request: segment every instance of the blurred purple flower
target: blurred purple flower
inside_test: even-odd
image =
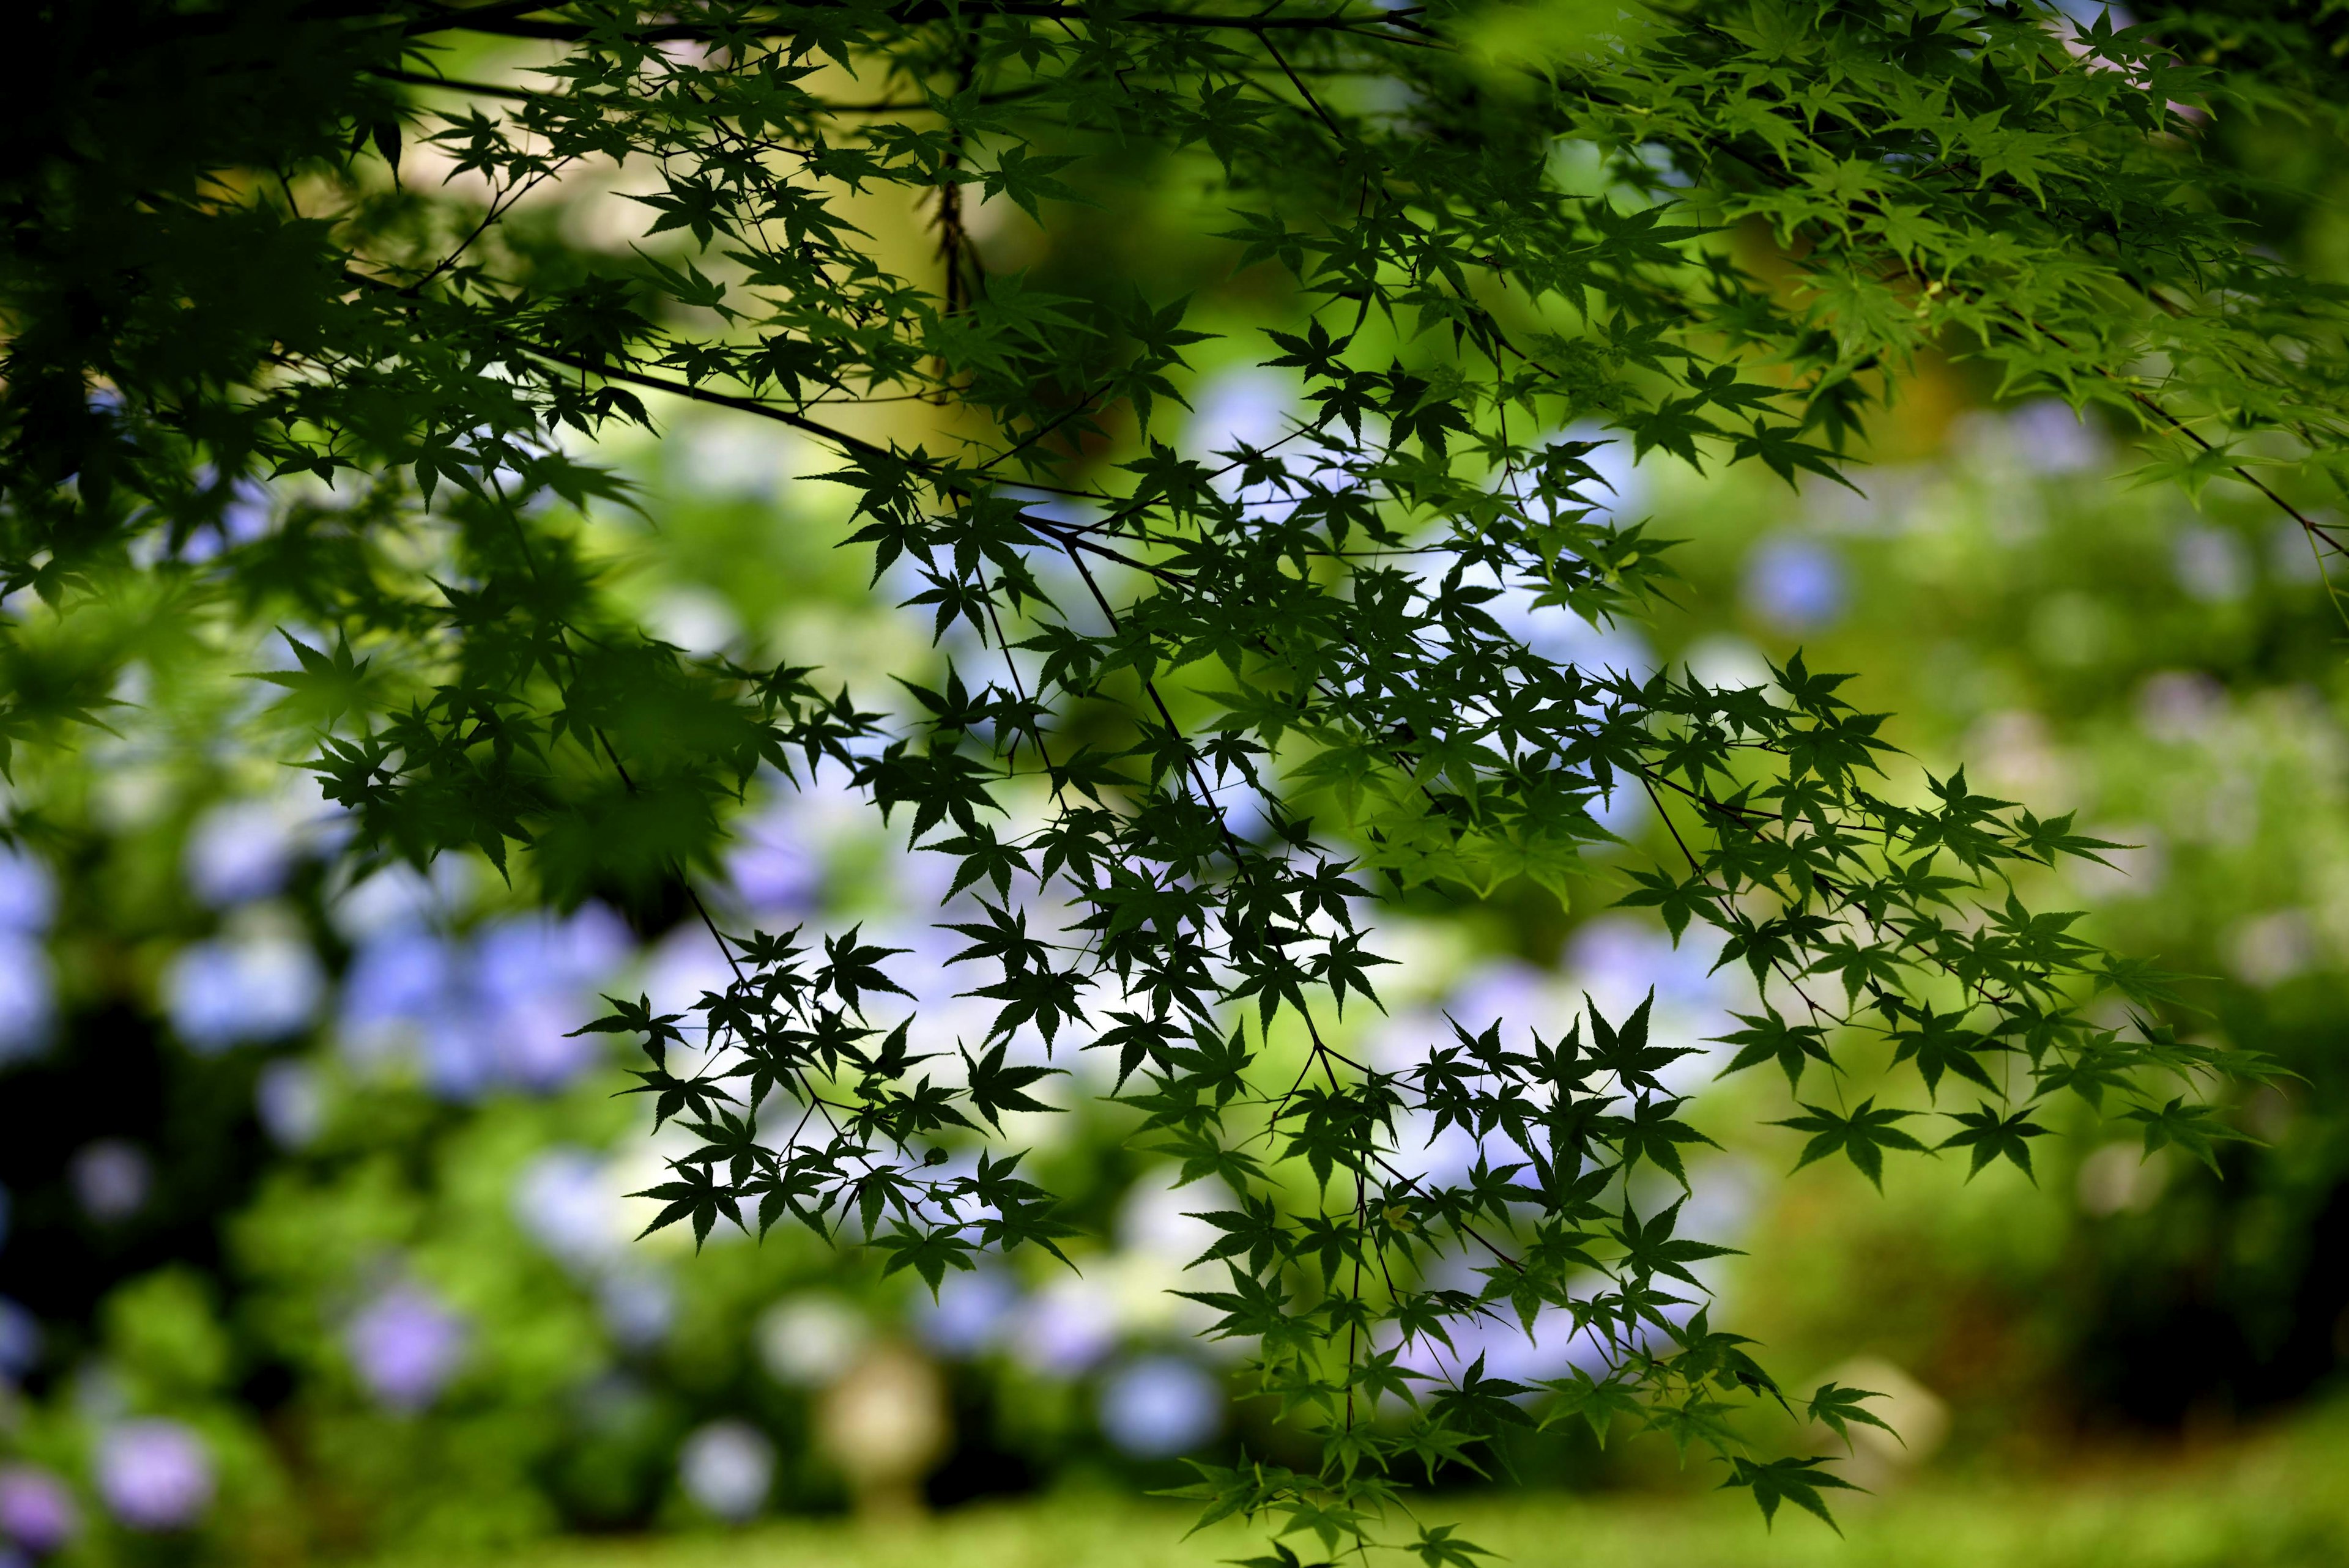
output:
[[[209,561],[229,547],[252,542],[269,531],[274,518],[274,508],[269,487],[250,478],[234,480],[222,502],[217,520],[192,530],[177,552],[177,559],[192,564]]]
[[[1619,776],[1614,788],[1586,801],[1584,809],[1599,826],[1620,838],[1633,839],[1645,824],[1651,804],[1643,790],[1631,788]],[[1602,846],[1592,846],[1593,853]]]
[[[1766,1178],[1757,1167],[1740,1155],[1716,1155],[1692,1165],[1691,1191],[1682,1197],[1676,1229],[1678,1235],[1716,1244],[1733,1245],[1751,1224]],[[1692,1264],[1692,1270],[1710,1289],[1724,1269],[1717,1259]]]
[[[744,905],[752,910],[800,912],[812,909],[821,894],[823,867],[807,840],[805,813],[795,809],[796,799],[786,796],[767,810],[737,823],[737,843],[725,858],[730,882]]]
[[[1549,979],[1529,964],[1506,960],[1483,966],[1456,986],[1444,1005],[1444,1011],[1473,1036],[1498,1023],[1502,1041],[1514,1048],[1526,1049],[1534,1034],[1554,1040],[1562,1033],[1575,1013],[1571,1006],[1563,1006]],[[1448,1026],[1439,1044],[1452,1043]]]
[[[1503,1133],[1496,1131],[1485,1140],[1456,1122],[1447,1124],[1439,1131],[1434,1131],[1434,1113],[1413,1108],[1397,1116],[1397,1148],[1392,1159],[1401,1173],[1438,1187],[1458,1183],[1468,1176],[1480,1156],[1495,1165],[1524,1158]]]
[[[1224,1387],[1213,1375],[1192,1361],[1174,1357],[1154,1357],[1134,1362],[1112,1373],[1102,1387],[1096,1412],[1103,1431],[1114,1446],[1130,1456],[1145,1459],[1167,1458],[1192,1450],[1214,1437],[1222,1425],[1225,1402]]]
[[[99,1439],[96,1468],[97,1487],[109,1510],[125,1526],[141,1532],[164,1532],[185,1528],[200,1521],[212,1500],[215,1481],[212,1460],[202,1439],[183,1423],[160,1418],[129,1420],[108,1429]]]
[[[45,1339],[38,1319],[17,1301],[0,1296],[0,1377],[18,1378],[38,1363]]]
[[[279,1061],[264,1068],[255,1085],[256,1111],[265,1131],[283,1149],[301,1149],[314,1141],[324,1127],[327,1104],[316,1070],[304,1061]]]
[[[265,897],[284,888],[303,851],[298,826],[280,802],[248,799],[218,803],[197,819],[189,831],[182,855],[183,872],[191,892],[208,906],[219,908]]]
[[[1837,621],[1845,607],[1847,591],[1847,573],[1839,552],[1821,541],[1785,534],[1758,544],[1747,561],[1744,596],[1750,610],[1769,624],[1785,633],[1822,630]]]
[[[598,1286],[596,1299],[600,1317],[613,1342],[624,1349],[640,1351],[653,1349],[666,1340],[676,1320],[678,1301],[675,1286],[666,1274],[651,1269],[623,1269],[608,1274]]]
[[[603,905],[587,904],[564,921],[537,914],[489,923],[476,933],[473,982],[481,1002],[501,1009],[532,998],[575,994],[602,982],[628,956],[631,944],[625,923]]]
[[[100,1224],[114,1224],[129,1219],[145,1206],[152,1188],[152,1162],[140,1147],[120,1139],[103,1139],[84,1146],[68,1160],[68,1181],[86,1217]]]
[[[344,986],[340,1030],[344,1048],[364,1060],[405,1048],[419,1050],[427,1084],[442,1098],[468,1100],[502,1084],[543,1093],[559,1089],[595,1065],[604,1049],[598,1038],[571,1033],[590,1016],[585,995],[629,955],[628,933],[611,912],[592,904],[564,922],[535,915],[496,922],[481,927],[467,947],[414,927],[392,926],[362,943]]]
[[[2104,447],[2096,433],[2069,406],[2051,397],[2027,403],[2009,416],[2008,424],[2018,453],[2030,469],[2042,474],[2073,473],[2095,467],[2105,459]],[[2103,6],[2059,0],[2059,8],[2074,13],[2085,12],[2091,16]]]
[[[1599,628],[1561,604],[1538,604],[1537,590],[1521,583],[1503,585],[1499,596],[1482,606],[1504,629],[1536,655],[1557,664],[1572,666],[1593,677],[1610,672],[1642,676],[1657,667],[1653,653],[1644,637],[1626,624]],[[1432,573],[1424,585],[1433,593],[1437,575]]]
[[[511,1202],[515,1220],[548,1253],[573,1269],[586,1271],[609,1263],[626,1243],[606,1159],[579,1147],[558,1147],[543,1151],[523,1167],[515,1181]]]
[[[17,929],[0,928],[0,1064],[37,1054],[50,1040],[55,1022],[54,975],[49,955],[37,935]]]
[[[421,1021],[447,1004],[455,980],[455,964],[449,944],[440,936],[416,930],[396,930],[361,943],[344,978],[340,1015],[346,1030],[389,1023]]]
[[[453,1010],[436,1016],[426,1026],[422,1039],[422,1068],[427,1088],[442,1099],[461,1102],[474,1100],[495,1087],[500,1074],[492,1022]]]
[[[0,845],[0,929],[28,934],[46,930],[54,915],[55,887],[53,875],[44,861],[18,846]]]
[[[45,862],[19,847],[0,844],[0,1064],[36,1053],[47,1043],[54,1022],[54,981],[50,961],[39,937],[54,915],[55,881]]]
[[[524,998],[505,1009],[498,1020],[495,1040],[496,1065],[502,1079],[518,1087],[541,1093],[557,1091],[594,1066],[603,1052],[605,1037],[573,1033],[585,1018],[578,1003],[569,995],[546,995]]]
[[[1564,956],[1564,968],[1576,983],[1592,993],[1610,1022],[1632,1009],[1651,987],[1658,1005],[1707,1008],[1720,1006],[1729,995],[1725,982],[1710,971],[1704,944],[1692,937],[1676,946],[1666,931],[1629,915],[1602,915],[1585,923],[1574,934]]]
[[[1182,449],[1204,461],[1213,461],[1212,454],[1231,449],[1239,442],[1265,449],[1286,434],[1298,406],[1295,386],[1278,374],[1254,366],[1221,372],[1207,377],[1193,393],[1193,411],[1185,425]]]
[[[1016,1282],[999,1269],[984,1268],[975,1273],[953,1274],[941,1284],[935,1302],[926,1295],[916,1297],[915,1327],[925,1344],[942,1356],[957,1360],[976,1356],[993,1346],[1019,1305],[1020,1294]]]
[[[1485,1358],[1485,1376],[1528,1384],[1566,1375],[1577,1367],[1598,1374],[1611,1360],[1605,1344],[1588,1332],[1577,1332],[1568,1309],[1553,1305],[1541,1309],[1529,1334],[1513,1315],[1502,1318],[1478,1317],[1445,1323],[1454,1349],[1423,1336],[1403,1349],[1398,1359],[1399,1365],[1447,1382],[1456,1381],[1463,1371],[1480,1357]],[[1686,1315],[1683,1309],[1666,1308],[1666,1315]]]
[[[2173,569],[2181,590],[2190,597],[2205,603],[2224,603],[2238,599],[2250,590],[2254,573],[2251,552],[2240,538],[2231,531],[2192,524],[2180,528],[2173,540]]]
[[[67,1544],[78,1531],[79,1513],[72,1494],[60,1478],[42,1467],[14,1463],[0,1469],[0,1532],[33,1555],[48,1555]]]
[[[1116,1302],[1102,1285],[1081,1276],[1061,1278],[1027,1299],[1010,1333],[1010,1348],[1015,1358],[1033,1371],[1064,1377],[1079,1375],[1104,1359],[1115,1346],[1118,1335]]]
[[[327,913],[339,931],[355,943],[400,931],[449,922],[465,901],[471,879],[468,861],[449,855],[435,862],[429,875],[401,862],[379,870],[335,894]]]
[[[688,1438],[679,1454],[679,1483],[689,1497],[705,1511],[728,1522],[740,1522],[756,1515],[766,1500],[772,1480],[775,1460],[772,1443],[761,1431],[740,1420],[721,1420],[701,1427]]]
[[[215,1054],[239,1043],[285,1037],[306,1027],[323,995],[326,978],[310,946],[289,936],[264,935],[237,940],[214,940],[190,944],[174,958],[164,978],[165,1002],[173,1027],[184,1043],[201,1054]]]
[[[383,1292],[354,1315],[346,1333],[346,1350],[361,1382],[382,1407],[410,1414],[427,1408],[454,1375],[464,1352],[469,1330],[465,1320],[423,1286],[400,1283]]]

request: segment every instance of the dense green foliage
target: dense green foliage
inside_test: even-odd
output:
[[[1386,1507],[1408,1471],[1475,1458],[1530,1391],[1449,1356],[1433,1379],[1402,1362],[1472,1316],[1560,1307],[1615,1351],[1550,1407],[1602,1432],[1622,1418],[1719,1450],[1730,1484],[1823,1513],[1824,1460],[1749,1453],[1727,1421],[1736,1404],[1771,1398],[1835,1428],[1869,1419],[1860,1390],[1786,1394],[1692,1302],[1711,1243],[1678,1233],[1690,1126],[1642,1008],[1509,1045],[1480,1017],[1390,1071],[1328,1038],[1349,997],[1376,1003],[1375,900],[1576,880],[1619,792],[1650,799],[1678,847],[1629,897],[1750,975],[1758,996],[1731,1068],[1784,1070],[1803,1161],[1941,1148],[2030,1171],[2044,1104],[2063,1096],[2207,1160],[2232,1130],[2199,1098],[2209,1075],[2269,1069],[2158,1022],[2168,982],[2020,901],[2017,873],[2116,847],[1943,778],[1909,780],[1835,676],[1789,657],[1765,686],[1590,667],[1538,655],[1493,613],[1509,593],[1604,622],[1670,593],[1669,546],[1607,509],[1589,429],[1681,458],[1840,482],[1870,414],[1926,352],[1986,359],[2009,388],[2101,404],[2145,428],[2154,477],[2241,480],[2288,511],[2326,493],[2342,403],[2336,304],[2251,245],[2230,212],[2262,194],[2199,153],[2206,119],[2326,114],[2317,40],[2220,26],[2077,29],[2035,6],[1702,5],[1686,15],[1571,7],[1171,9],[907,5],[48,7],[28,35],[55,69],[9,109],[5,577],[66,625],[135,601],[145,617],[269,619],[308,629],[275,721],[305,735],[361,862],[474,851],[543,899],[677,906],[752,779],[839,769],[979,899],[956,929],[998,1012],[984,1040],[864,1026],[895,955],[858,933],[729,933],[736,978],[685,1016],[621,1001],[599,1027],[642,1041],[644,1090],[701,1144],[676,1162],[664,1222],[803,1224],[866,1240],[933,1284],[978,1254],[1067,1233],[1001,1135],[1057,1071],[1030,1044],[1111,1052],[1148,1144],[1238,1195],[1213,1216],[1229,1287],[1203,1295],[1292,1418],[1322,1437],[1318,1468],[1207,1472],[1206,1516],[1271,1514],[1283,1535],[1403,1546],[1438,1568],[1473,1549]],[[957,664],[893,717],[802,668],[687,655],[629,624],[581,546],[578,510],[630,500],[582,438],[651,420],[654,393],[725,405],[828,446],[879,573],[911,570]],[[1044,277],[988,267],[969,195],[1080,232],[1143,179],[1203,188],[1195,218],[1241,278],[1203,313],[1098,266]],[[1150,437],[1206,333],[1235,335],[1303,388],[1293,429],[1198,461]],[[100,635],[13,664],[5,727],[18,752],[100,715],[114,681]],[[1456,1181],[1426,1176],[1396,1132],[1406,1115],[1473,1130],[1490,1153]],[[216,552],[198,549],[262,477],[294,495],[283,526]],[[1920,1081],[1923,1104],[1841,1095],[1842,1065],[1885,1055]],[[864,229],[899,209],[927,216],[937,255],[898,263]]]

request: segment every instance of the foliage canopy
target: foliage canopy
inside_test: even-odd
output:
[[[2042,6],[1862,0],[1132,6],[1041,0],[439,5],[428,0],[97,5],[58,0],[20,26],[25,52],[52,64],[6,110],[3,573],[19,592],[0,738],[15,757],[101,717],[119,672],[74,626],[104,604],[305,627],[279,684],[362,862],[473,850],[554,903],[689,891],[752,780],[834,768],[955,871],[976,994],[1000,1005],[983,1041],[866,1026],[895,954],[847,933],[724,933],[735,980],[678,1016],[622,1000],[595,1026],[640,1043],[656,1116],[690,1128],[660,1222],[794,1224],[868,1242],[926,1281],[1069,1233],[1002,1139],[1059,1068],[1024,1044],[1107,1052],[1143,1142],[1228,1189],[1206,1303],[1321,1460],[1202,1471],[1206,1519],[1244,1511],[1329,1554],[1381,1543],[1444,1568],[1478,1549],[1391,1508],[1406,1473],[1477,1459],[1536,1393],[1453,1355],[1447,1325],[1562,1307],[1611,1357],[1549,1387],[1548,1418],[1645,1426],[1719,1452],[1730,1484],[1825,1516],[1823,1460],[1756,1457],[1730,1421],[1759,1399],[1838,1431],[1871,1419],[1859,1389],[1787,1393],[1698,1305],[1709,1243],[1679,1229],[1694,1128],[1644,1008],[1511,1046],[1492,1019],[1462,1019],[1402,1070],[1357,1058],[1330,1025],[1377,996],[1371,903],[1421,885],[1568,887],[1609,835],[1592,808],[1627,790],[1653,801],[1676,847],[1627,897],[1753,976],[1728,1071],[1780,1069],[1799,1098],[1803,1162],[1941,1149],[2030,1171],[2038,1106],[2065,1094],[2204,1157],[2230,1132],[2203,1095],[2266,1064],[2177,1037],[2166,977],[2022,902],[2019,874],[2114,847],[1949,779],[1889,783],[1881,723],[1796,655],[1753,689],[1545,658],[1493,614],[1505,591],[1602,623],[1670,591],[1669,546],[1607,507],[1594,442],[1849,485],[1854,439],[1921,355],[1959,355],[2143,432],[2150,477],[2251,484],[2301,521],[2338,482],[2343,304],[2251,242],[2260,187],[2209,152],[2231,119],[2331,116],[2331,20],[2179,8],[2129,27]],[[950,660],[895,716],[864,709],[817,670],[686,655],[619,614],[576,530],[582,509],[632,504],[591,443],[669,398],[722,406],[824,446],[879,573],[910,563]],[[1208,312],[1101,267],[1002,270],[973,236],[981,204],[1082,238],[1147,184],[1197,191],[1198,241],[1241,277]],[[1195,459],[1157,436],[1206,320],[1303,391],[1284,437]],[[1402,1126],[1470,1130],[1487,1152],[1458,1181],[1427,1175]],[[258,480],[293,494],[280,527],[210,549]],[[895,257],[861,225],[910,209],[932,224],[936,254]],[[1924,1103],[1845,1096],[1846,1066],[1889,1058]]]

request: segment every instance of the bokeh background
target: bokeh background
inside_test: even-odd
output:
[[[1180,1544],[1184,1516],[1137,1501],[1197,1457],[1290,1452],[1176,1296],[1214,1196],[1134,1149],[1091,1057],[1054,1084],[1066,1114],[1019,1118],[1038,1171],[1083,1228],[1073,1272],[1034,1258],[950,1279],[937,1300],[803,1235],[637,1238],[664,1151],[606,1035],[573,1035],[608,991],[677,1008],[719,980],[720,958],[679,907],[537,912],[483,862],[349,874],[335,814],[284,758],[295,721],[263,675],[295,658],[272,627],[178,615],[135,586],[63,624],[20,594],[6,679],[58,682],[128,659],[107,725],[10,790],[21,841],[0,851],[0,1565],[531,1562],[1203,1562],[1237,1554],[1227,1535]],[[1717,1268],[1715,1323],[1756,1336],[1789,1385],[1835,1379],[1884,1391],[1902,1443],[1860,1434],[1847,1544],[1799,1516],[1773,1533],[1661,1445],[1550,1433],[1516,1442],[1510,1487],[1445,1477],[1434,1500],[1518,1561],[2329,1563],[2349,1561],[2349,631],[2304,537],[2244,490],[2140,488],[2127,436],[2051,401],[2003,399],[1966,364],[1930,363],[1877,428],[1857,492],[1602,452],[1616,511],[1681,541],[1682,590],[1649,624],[1595,629],[1526,601],[1495,607],[1552,655],[1758,684],[1788,652],[1860,676],[1847,690],[1917,763],[2133,847],[2036,891],[2119,948],[2193,974],[2181,1028],[2274,1054],[2302,1078],[2228,1106],[2245,1132],[2215,1172],[2075,1119],[2034,1149],[2038,1175],[1896,1161],[1880,1196],[1847,1169],[1792,1166],[1785,1084],[1759,1072],[1716,1083],[1720,1047],[1680,1065],[1719,1150],[1696,1169],[1691,1228],[1745,1250]],[[643,485],[644,512],[578,520],[622,596],[669,641],[819,665],[872,707],[903,706],[888,677],[988,655],[929,634],[897,573],[872,587],[823,455],[762,426],[679,413],[661,441],[604,451]],[[1363,1050],[1400,1062],[1452,1014],[1553,1033],[1589,997],[1612,1016],[1654,988],[1661,1033],[1702,1047],[1749,1000],[1739,979],[1626,911],[1610,861],[1655,851],[1661,827],[1626,797],[1609,819],[1622,838],[1568,904],[1529,887],[1472,902],[1427,894],[1381,917],[1386,1014],[1349,1020]],[[933,929],[948,863],[904,849],[831,775],[755,781],[709,901],[761,929],[861,927],[894,948],[937,1045],[983,1026]],[[988,263],[1071,292],[1134,277],[1236,329],[1284,307],[1256,273],[1237,280],[1180,179],[1140,163],[1102,170],[1103,210],[1047,237],[1019,213],[978,213]],[[1208,349],[1168,432],[1196,454],[1282,432],[1295,390],[1237,342]],[[1482,1345],[1496,1376],[1557,1377],[1588,1348],[1549,1324]],[[2309,266],[2338,272],[2330,209],[2286,205],[2257,218]],[[258,488],[192,561],[264,536],[316,497]],[[2226,150],[2315,189],[2314,150],[2250,138]]]
[[[564,1535],[715,1532],[751,1524],[1133,1494],[1173,1480],[1178,1455],[1282,1450],[1174,1296],[1212,1200],[1133,1150],[1087,1057],[1062,1095],[1071,1114],[1030,1119],[1039,1164],[1086,1227],[1076,1273],[1028,1262],[951,1279],[938,1302],[802,1235],[635,1238],[663,1152],[605,1036],[573,1035],[605,990],[680,1006],[719,977],[698,927],[591,903],[564,918],[527,910],[484,865],[339,873],[335,814],[260,744],[283,640],[178,648],[46,790],[38,833],[0,858],[1,1524],[16,1561],[291,1563],[392,1553],[490,1553]],[[1520,607],[1526,635],[1583,658],[1760,682],[1790,648],[1842,669],[1917,759],[2135,847],[2062,889],[2107,940],[2198,974],[2199,1030],[2278,1054],[2305,1079],[2232,1108],[2264,1146],[2229,1150],[2222,1177],[2081,1125],[2038,1148],[2038,1185],[2002,1168],[1966,1182],[1957,1162],[1895,1162],[1883,1196],[1839,1169],[1789,1175],[1782,1085],[1754,1074],[1713,1085],[1721,1048],[1682,1066],[1724,1148],[1694,1175],[1702,1224],[1748,1252],[1719,1273],[1720,1320],[1760,1338],[1790,1380],[1829,1376],[1888,1392],[1908,1445],[1863,1444],[1854,1469],[1882,1497],[2121,1463],[2209,1462],[2264,1431],[2313,1453],[2348,1342],[2349,750],[2336,619],[2303,539],[2213,490],[2201,507],[2115,479],[2126,451],[2056,403],[1996,407],[1945,369],[1902,412],[1914,453],[1878,459],[1859,496],[1617,460],[1617,505],[1687,541],[1681,605],[1609,632]],[[929,657],[924,622],[866,590],[812,453],[727,421],[701,421],[631,453],[662,528],[596,524],[647,618],[688,648],[753,645],[826,665],[864,692]],[[1390,914],[1389,1016],[1357,1025],[1372,1051],[1407,1052],[1444,1011],[1553,1029],[1589,995],[1612,1014],[1654,986],[1662,1030],[1690,1045],[1731,1028],[1739,984],[1610,901],[1621,885],[1600,865],[1569,908],[1532,889]],[[709,897],[761,928],[859,923],[892,946],[941,1039],[968,1007],[930,919],[947,861],[903,851],[833,776],[759,786]],[[1513,1456],[1532,1491],[1646,1508],[1702,1488],[1661,1449],[1547,1436]],[[1185,439],[1202,450],[1279,427],[1287,388],[1244,366],[1204,376]],[[1580,1350],[1568,1335],[1495,1330],[1485,1348],[1499,1376],[1557,1376]],[[269,529],[286,501],[257,493],[243,525]],[[145,635],[129,625],[51,628],[58,638]],[[1636,847],[1654,824],[1627,807],[1612,824]]]

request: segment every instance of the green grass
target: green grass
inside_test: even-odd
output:
[[[1843,1537],[1791,1507],[1768,1532],[1747,1499],[1738,1496],[1570,1498],[1533,1492],[1429,1499],[1428,1517],[1460,1522],[1464,1532],[1513,1563],[1593,1568],[2343,1568],[2349,1563],[2349,1409],[2335,1410],[2199,1458],[2054,1466],[2043,1478],[1982,1485],[1921,1479],[1882,1496],[1842,1499]],[[1184,1541],[1188,1514],[1178,1509],[1084,1494],[976,1507],[905,1523],[776,1522],[740,1533],[623,1542],[559,1542],[495,1560],[495,1568],[1073,1568],[1114,1563],[1121,1568],[1199,1568],[1257,1553],[1259,1536],[1231,1525]],[[1309,1563],[1309,1537],[1294,1541]]]

